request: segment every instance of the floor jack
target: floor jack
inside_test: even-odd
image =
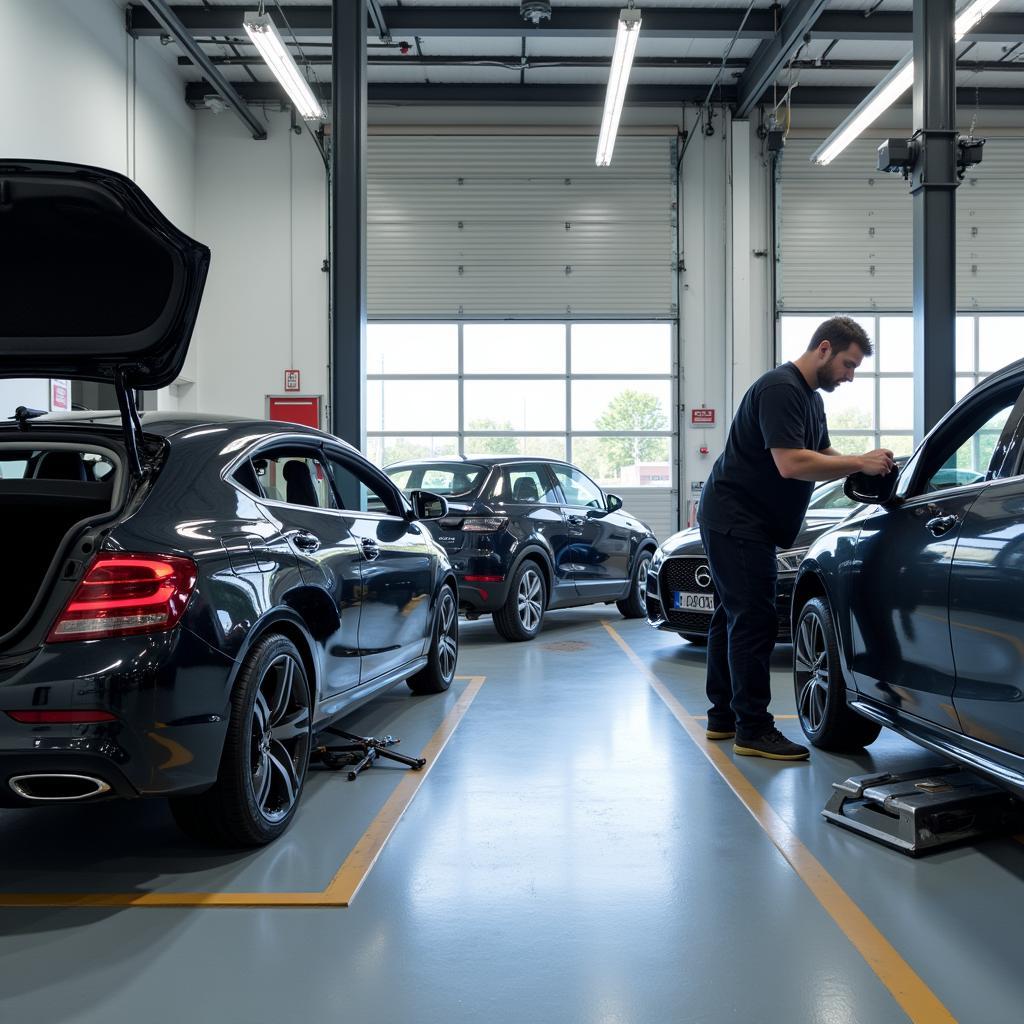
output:
[[[833,784],[833,793],[822,814],[829,821],[913,856],[955,843],[1024,830],[1024,804],[1005,790],[957,766],[947,764],[905,773],[878,773],[853,777]]]
[[[318,759],[321,765],[328,770],[339,770],[349,766],[347,778],[353,782],[365,768],[371,767],[379,758],[391,760],[418,771],[426,765],[426,759],[410,757],[388,749],[401,741],[390,735],[379,738],[359,736],[333,727],[328,727],[319,734],[317,743],[313,749],[313,757]],[[326,744],[318,741],[326,733],[348,741],[342,744]]]

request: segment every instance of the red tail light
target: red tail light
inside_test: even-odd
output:
[[[93,639],[167,631],[175,626],[182,616],[197,580],[197,569],[192,559],[170,555],[102,552],[95,557],[48,635],[48,642]]]

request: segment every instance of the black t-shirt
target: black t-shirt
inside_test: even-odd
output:
[[[702,492],[697,519],[706,528],[748,539],[771,542],[784,549],[791,546],[799,533],[814,486],[811,482],[783,478],[777,469],[770,448],[824,450],[830,446],[822,396],[810,388],[794,363],[787,363],[761,376],[744,395],[730,429],[725,449],[716,462]]]

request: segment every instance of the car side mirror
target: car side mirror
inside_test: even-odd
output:
[[[609,493],[607,496],[607,506],[609,511],[614,512],[620,510],[623,506],[623,500],[617,495]]]
[[[448,515],[449,507],[445,497],[424,490],[413,490],[409,495],[414,519],[426,521],[442,519]]]
[[[847,478],[844,485],[844,492],[849,499],[858,503],[887,506],[893,502],[899,477],[899,469],[894,469],[889,473],[883,476],[869,476],[862,473],[856,473]]]

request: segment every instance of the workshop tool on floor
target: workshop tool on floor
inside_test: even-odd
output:
[[[1019,831],[1024,827],[1024,804],[1007,791],[957,766],[946,764],[899,774],[884,772],[852,777],[842,782],[833,782],[833,793],[822,813],[828,821],[914,856],[959,842]]]
[[[426,759],[410,757],[389,749],[399,743],[399,739],[389,735],[380,738],[364,737],[329,726],[320,735],[327,733],[348,741],[342,744],[331,744],[317,743],[313,749],[313,757],[318,759],[321,765],[328,770],[339,770],[350,766],[347,776],[350,781],[355,780],[362,771],[371,766],[380,758],[391,760],[418,771],[426,765]]]

